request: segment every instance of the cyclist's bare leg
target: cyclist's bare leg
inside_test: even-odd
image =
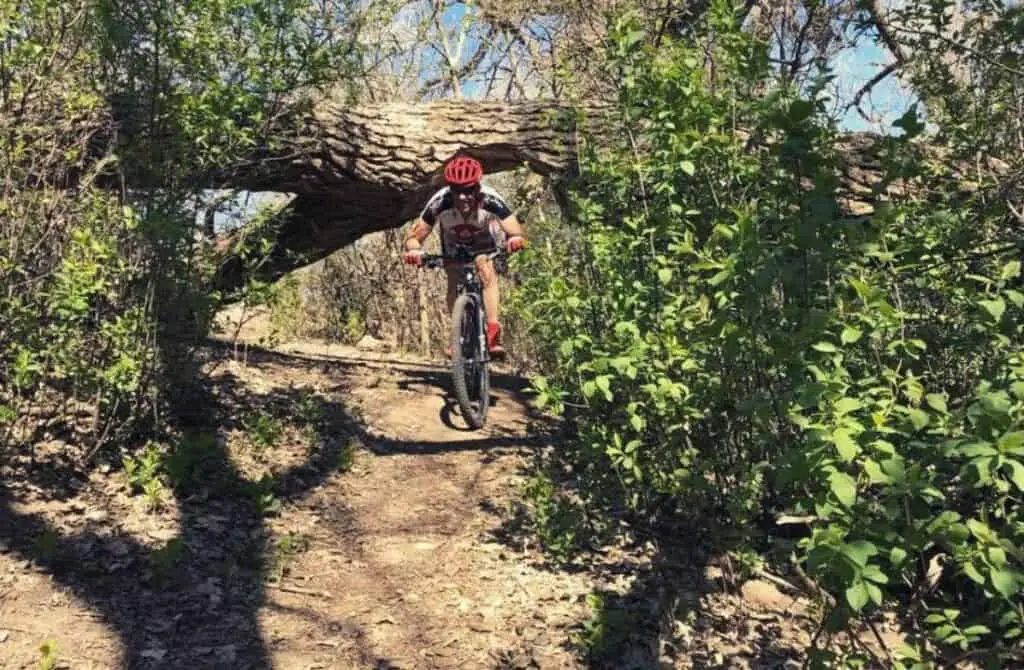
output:
[[[497,275],[491,259],[482,255],[476,257],[475,261],[477,270],[481,281],[483,298],[488,323],[497,323],[499,319],[499,289]]]
[[[447,314],[451,314],[457,295],[457,286],[459,275],[458,268],[454,266],[450,266],[445,268],[447,279],[447,291],[446,296]]]

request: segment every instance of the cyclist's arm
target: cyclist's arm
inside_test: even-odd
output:
[[[503,230],[508,237],[526,237],[523,228],[517,217],[508,204],[497,192],[486,187],[484,191],[483,208],[492,214],[497,217]]]
[[[516,236],[525,237],[525,232],[515,213],[511,215],[501,220],[500,224],[505,233],[508,237],[512,237]]]
[[[418,217],[410,228],[405,241],[405,251],[417,251],[422,249],[422,243],[430,234],[432,230],[432,225],[426,222],[422,217]]]
[[[435,193],[427,203],[419,216],[410,228],[405,241],[405,251],[422,251],[422,243],[430,234],[437,220],[438,215],[446,206],[450,206],[450,197],[448,188],[444,188]]]

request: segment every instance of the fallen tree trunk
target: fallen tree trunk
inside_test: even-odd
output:
[[[371,232],[397,227],[415,217],[433,192],[440,187],[443,163],[462,150],[482,160],[488,174],[524,166],[542,175],[569,175],[574,172],[577,153],[576,110],[544,101],[512,105],[483,102],[438,102],[422,105],[394,104],[349,108],[333,103],[321,104],[309,112],[281,123],[273,140],[274,149],[212,177],[215,185],[249,190],[293,193],[296,197],[275,219],[276,244],[257,270],[260,278],[272,280],[302,265],[311,263]],[[219,241],[218,246],[227,252],[216,281],[216,288],[227,293],[243,284],[248,263],[238,247],[242,234]],[[599,121],[601,108],[595,108]]]
[[[294,269],[316,261],[367,234],[400,226],[414,218],[440,183],[444,163],[458,152],[468,152],[482,161],[488,174],[524,166],[541,175],[572,176],[576,170],[580,136],[600,136],[611,118],[608,107],[588,106],[580,117],[576,109],[544,101],[513,104],[483,102],[447,101],[418,105],[398,104],[352,107],[326,102],[286,118],[271,132],[272,142],[247,162],[210,177],[210,186],[294,194],[293,200],[272,220],[274,244],[255,268],[253,254],[245,252],[244,231],[217,242],[224,256],[214,284],[226,296],[244,284],[248,273],[271,281]],[[877,200],[909,194],[907,183],[882,183],[882,145],[874,135],[854,134],[846,137],[838,150],[844,156],[839,203],[846,215],[870,215]],[[1007,165],[988,165],[995,172],[1006,171]],[[974,178],[976,165],[963,170]],[[577,128],[578,117],[584,120],[585,128]]]

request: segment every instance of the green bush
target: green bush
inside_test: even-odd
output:
[[[214,271],[208,231],[201,226],[212,172],[236,163],[264,138],[269,123],[284,107],[339,80],[354,58],[349,27],[333,29],[350,8],[340,3],[332,14],[302,2],[254,2],[243,0],[177,5],[143,0],[127,13],[110,1],[52,3],[0,0],[0,225],[0,397],[0,457],[27,451],[49,433],[70,433],[69,442],[94,455],[104,444],[144,442],[136,438],[163,432],[174,407],[194,409],[196,403],[182,402],[199,376],[193,354],[221,297],[208,288]],[[248,261],[259,264],[269,253],[262,219],[250,228]],[[321,29],[329,21],[334,38],[324,42]]]
[[[1019,642],[1022,629],[1024,446],[1020,264],[1002,226],[1008,212],[984,182],[972,195],[961,190],[951,162],[937,162],[919,140],[924,125],[914,109],[896,123],[900,135],[876,140],[883,188],[899,180],[921,195],[880,204],[872,216],[847,216],[841,204],[841,139],[826,113],[828,72],[805,91],[777,84],[764,45],[737,29],[729,3],[716,3],[702,44],[663,41],[656,50],[629,16],[615,22],[610,59],[618,79],[620,132],[591,145],[572,193],[572,222],[584,242],[537,249],[522,261],[521,305],[525,305],[546,371],[534,384],[542,403],[569,418],[577,436],[565,453],[591,506],[623,506],[648,523],[690,521],[722,537],[749,537],[760,520],[782,510],[812,515],[812,533],[798,546],[807,568],[836,599],[826,630],[845,630],[852,617],[869,617],[880,607],[898,608],[906,630],[923,634],[920,644],[900,651],[904,668],[962,655],[998,666]],[[816,651],[815,662],[836,662],[839,657]]]

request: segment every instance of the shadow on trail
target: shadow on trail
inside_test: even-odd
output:
[[[505,510],[485,500],[480,509],[502,521],[488,533],[491,539],[526,557],[531,555],[533,567],[556,573],[584,574],[599,586],[588,595],[589,618],[581,621],[565,644],[590,668],[597,670],[643,670],[684,666],[701,669],[793,670],[802,666],[803,650],[782,624],[793,617],[793,612],[751,613],[751,606],[739,597],[741,580],[719,566],[727,548],[713,518],[653,520],[630,515],[623,501],[610,500],[598,512],[601,523],[594,527],[594,509],[586,513],[574,503],[568,504],[574,484],[570,473],[555,475],[555,490],[548,494],[530,495]],[[550,463],[540,461],[534,467],[551,475]],[[529,656],[531,649],[516,649],[511,656]],[[611,588],[629,579],[628,588]]]
[[[183,385],[169,398],[174,421],[183,435],[162,463],[174,483],[168,488],[180,515],[179,528],[173,538],[147,542],[116,529],[118,524],[85,524],[69,530],[23,507],[29,500],[71,498],[79,487],[69,483],[79,476],[72,463],[41,464],[0,484],[0,548],[34,562],[97,614],[101,623],[119,637],[123,655],[118,668],[271,668],[269,645],[260,628],[260,613],[267,605],[268,573],[272,568],[275,538],[267,526],[268,500],[300,502],[337,471],[352,440],[358,440],[375,455],[477,450],[540,444],[538,438],[465,432],[467,439],[446,444],[382,438],[361,424],[342,403],[315,395],[316,432],[302,462],[277,472],[271,481],[254,481],[241,472],[226,450],[226,433],[238,427],[242,413],[288,418],[310,397],[298,389],[278,387],[262,394],[251,391],[238,378],[216,366],[206,381]],[[337,380],[326,393],[341,396],[347,391],[347,378],[355,367],[366,368],[367,362],[326,359],[248,348],[248,365],[257,367],[270,363],[293,367],[309,366]],[[350,639],[364,666],[386,668],[389,662],[365,644],[365,632],[352,622],[329,621],[309,611],[310,625],[321,625]],[[448,380],[445,369],[394,361],[404,376],[399,386],[425,385],[445,390]],[[525,380],[496,373],[491,386],[505,390],[526,407]],[[211,341],[205,349],[214,364],[232,359],[232,346]],[[333,509],[331,525],[352,526],[351,515],[342,503]],[[197,368],[179,371],[178,379],[202,380]]]
[[[685,534],[662,540],[650,562],[631,573],[635,578],[625,593],[599,588],[591,597],[592,619],[579,627],[580,650],[589,667],[598,670],[637,670],[662,667],[673,668],[683,658],[694,669],[719,670],[741,667],[757,670],[788,670],[800,666],[801,655],[783,639],[781,626],[770,616],[753,617],[737,605],[730,606],[723,594],[725,587],[718,579],[708,578],[706,570],[716,550],[709,541],[695,540],[690,543]],[[613,574],[623,566],[612,567]]]
[[[336,390],[343,388],[353,371],[380,369],[400,375],[394,386],[400,390],[436,394],[442,401],[437,420],[450,429],[464,435],[465,439],[438,441],[395,439],[376,434],[360,422],[348,421],[348,429],[356,435],[365,447],[376,455],[419,454],[434,454],[458,451],[485,451],[498,448],[539,447],[549,442],[551,435],[557,431],[557,424],[534,409],[530,402],[529,383],[525,378],[503,373],[491,373],[491,388],[501,392],[500,398],[492,394],[491,408],[502,402],[512,402],[518,405],[522,414],[531,422],[527,436],[518,431],[506,433],[499,422],[491,420],[484,430],[471,430],[462,422],[452,390],[450,374],[446,367],[391,358],[364,360],[356,358],[327,355],[323,356],[289,352],[285,353],[249,344],[245,353],[247,364],[259,367],[270,364],[305,367],[316,370],[339,382]],[[226,353],[232,350],[231,345],[211,339],[209,345]]]
[[[269,500],[301,501],[337,470],[343,446],[354,422],[337,402],[321,401],[315,409],[320,417],[305,461],[278,472],[271,481],[253,482],[240,471],[226,451],[225,432],[233,426],[229,418],[241,411],[278,416],[298,400],[292,390],[253,394],[231,374],[218,374],[208,383],[195,383],[170,399],[176,425],[183,429],[183,436],[162,463],[173,483],[169,488],[181,516],[177,533],[170,539],[148,543],[118,530],[116,524],[88,524],[70,531],[23,507],[38,486],[45,486],[50,480],[45,463],[0,485],[0,548],[32,561],[99,615],[99,621],[118,636],[123,652],[117,668],[271,668],[270,653],[260,629],[259,614],[267,601],[267,575],[273,561],[274,539],[266,524]],[[362,646],[362,631],[350,623],[333,623],[353,639],[364,664],[387,668],[387,661]],[[62,471],[51,474],[62,482],[70,475]],[[70,495],[59,486],[58,497]]]

